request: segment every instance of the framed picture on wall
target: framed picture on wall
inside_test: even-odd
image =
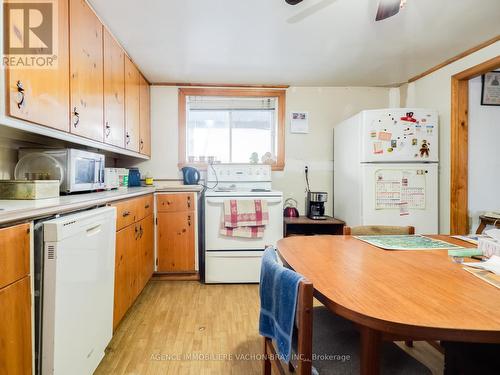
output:
[[[482,86],[481,101],[481,105],[485,105],[500,106],[500,71],[494,71],[486,73],[482,77]]]

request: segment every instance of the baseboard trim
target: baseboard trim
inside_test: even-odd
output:
[[[187,272],[183,273],[154,273],[152,279],[154,281],[196,281],[200,280],[200,276],[198,272]]]

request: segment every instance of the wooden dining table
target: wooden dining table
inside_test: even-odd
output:
[[[359,329],[361,338],[360,357],[360,370],[362,374],[378,374],[380,365],[380,347],[383,340],[440,340],[466,342],[500,343],[500,290],[464,270],[461,265],[452,261],[446,250],[384,250],[351,236],[329,236],[287,237],[277,243],[278,252],[285,265],[299,273],[313,283],[315,297],[334,313],[354,322]],[[447,236],[429,236],[465,247],[474,247],[470,243]]]

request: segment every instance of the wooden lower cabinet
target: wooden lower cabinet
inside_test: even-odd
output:
[[[142,290],[151,277],[154,271],[154,219],[152,214],[141,220],[139,224],[141,236],[140,239],[140,249],[138,258],[139,260],[139,288]]]
[[[0,375],[21,374],[32,374],[32,312],[30,270],[30,224],[27,223],[0,229]]]
[[[154,244],[153,221],[153,213],[147,210],[138,210],[139,214],[135,214],[134,222],[118,230],[116,234],[115,275],[114,310],[113,328],[116,328],[128,310],[133,304],[151,277],[153,272],[154,262]],[[143,205],[148,205],[149,199],[142,197],[128,200],[114,204],[117,208],[125,206],[136,207]],[[139,216],[141,212],[146,214],[145,218]]]
[[[27,375],[32,373],[32,349],[31,308],[31,294],[30,277],[26,276],[20,280],[0,290],[0,375],[21,374]]]
[[[132,282],[130,270],[133,268],[133,259],[135,258],[134,249],[135,242],[134,237],[135,225],[131,225],[117,232],[116,237],[115,270],[115,282],[114,305],[114,312],[113,327],[116,328],[116,327],[123,317],[131,304],[132,296],[130,287]]]
[[[192,211],[182,211],[180,212],[158,212],[157,217],[158,219],[157,230],[158,272],[195,272],[195,213]]]

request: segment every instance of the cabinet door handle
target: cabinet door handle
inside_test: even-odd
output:
[[[144,146],[144,142],[141,138],[140,143],[140,149],[142,150]]]
[[[17,87],[18,97],[17,105],[18,109],[21,109],[25,103],[25,90],[21,81],[19,79],[16,84]]]
[[[107,121],[106,122],[106,126],[105,124],[106,132],[106,137],[109,137],[111,131],[111,127]]]
[[[148,204],[147,204],[145,205],[145,209],[147,209],[151,206]]]
[[[142,238],[143,234],[143,230],[142,225],[140,225],[139,230],[139,238]]]
[[[136,224],[135,229],[135,239],[136,241],[139,237],[140,233],[138,228]]]
[[[130,142],[130,135],[127,131],[126,136],[126,144],[128,145]]]
[[[190,208],[191,206],[191,198],[189,195],[187,198],[187,207]]]
[[[74,107],[73,113],[74,119],[73,123],[74,127],[77,127],[79,123],[80,120],[78,110],[77,112],[77,107]]]
[[[126,217],[130,215],[130,211],[125,211],[122,213],[122,217]]]
[[[188,226],[191,226],[191,215],[188,215]]]

